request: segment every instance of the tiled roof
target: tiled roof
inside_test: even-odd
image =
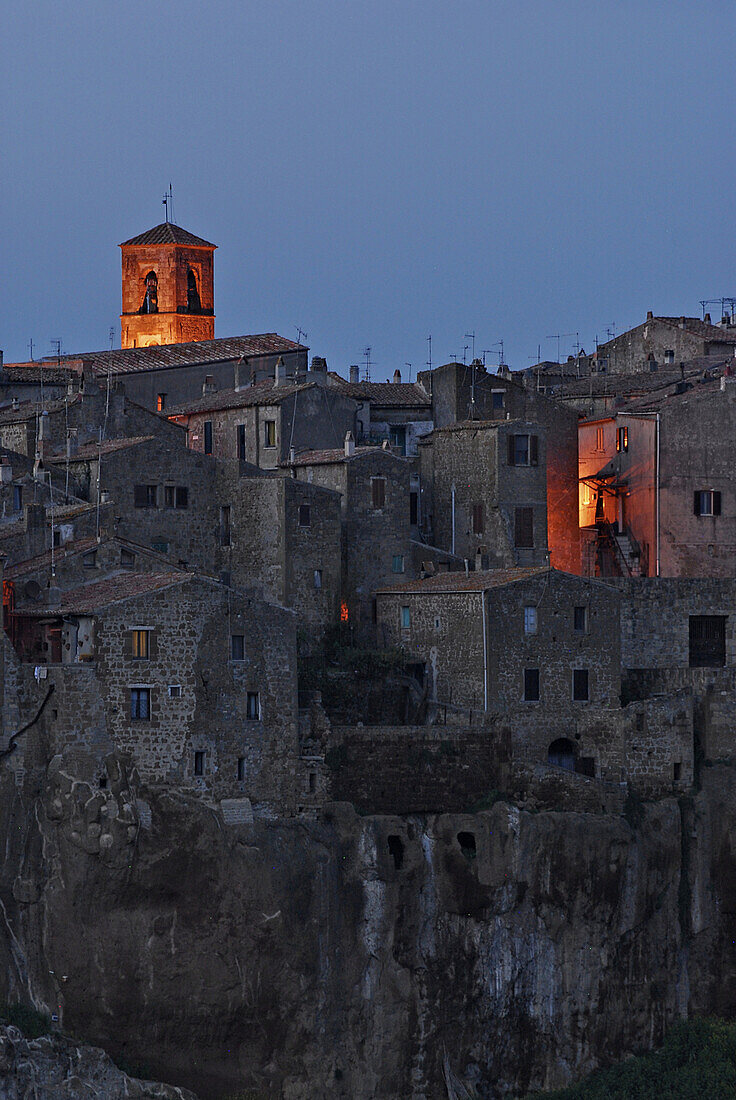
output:
[[[26,609],[20,610],[15,614],[36,617],[55,617],[67,614],[82,614],[91,613],[113,604],[132,598],[153,593],[171,586],[183,584],[195,579],[193,573],[174,572],[143,574],[125,571],[62,593],[60,603],[54,607]]]
[[[724,329],[695,317],[675,317],[657,316],[652,319],[678,328],[683,326],[685,331],[710,341],[736,344],[736,331]]]
[[[88,368],[99,374],[125,374],[173,367],[235,361],[245,358],[282,354],[308,350],[305,346],[273,333],[261,334],[201,341],[159,345],[143,348],[118,349],[63,355],[60,361],[78,369]],[[56,356],[43,362],[56,363]]]
[[[75,517],[95,510],[96,506],[93,503],[81,502],[80,503],[52,505],[50,508],[47,504],[46,513],[46,520],[49,524],[52,519],[56,522],[67,519],[71,519]]]
[[[560,386],[555,396],[559,400],[569,396],[583,397],[591,395],[591,386],[593,397],[612,396],[632,397],[649,394],[670,387],[683,380],[689,380],[702,376],[704,363],[710,369],[720,370],[724,364],[721,359],[714,361],[713,357],[702,357],[685,364],[684,374],[679,368],[660,369],[654,372],[643,371],[626,374],[608,373],[597,373],[587,378],[574,381]]]
[[[516,417],[518,418],[508,419],[504,418],[495,420],[470,420],[460,421],[438,428],[434,428],[432,434],[477,430],[482,429],[498,429],[499,427],[517,424],[535,424],[536,422],[531,417],[524,418]]]
[[[297,454],[294,461],[286,461],[281,463],[282,467],[317,465],[324,464],[334,464],[383,453],[393,454],[389,448],[362,446],[356,446],[353,455],[349,457],[345,455],[344,447],[339,448],[305,451]]]
[[[377,590],[379,594],[425,594],[429,595],[441,593],[469,592],[480,592],[492,588],[504,586],[546,574],[558,572],[546,566],[534,566],[470,572],[466,574],[464,571],[440,572],[428,577],[398,585],[386,586]]]
[[[349,382],[332,370],[329,374],[335,387],[339,389],[346,395],[359,400],[369,400],[376,405],[388,407],[413,407],[417,406],[431,408],[431,398],[419,383],[383,382]]]
[[[69,455],[69,462],[93,460],[100,455],[105,455],[129,448],[153,440],[155,436],[150,436],[109,439],[100,443],[94,442],[85,444]],[[58,464],[66,464],[67,459],[65,454],[54,456],[43,461]]]
[[[19,562],[11,566],[6,567],[3,575],[5,580],[14,580],[43,568],[52,562],[52,551],[50,549],[43,553]],[[53,549],[53,558],[55,563],[80,553],[84,553],[91,549],[95,548],[99,545],[95,536],[89,536]]]
[[[40,413],[44,411],[51,413],[63,411],[65,407],[69,407],[81,401],[81,394],[76,394],[68,398],[59,398],[46,402],[28,401],[18,403],[16,407],[8,406],[0,409],[0,425],[26,421],[34,418]]]
[[[216,248],[217,246],[170,222],[164,222],[134,237],[122,242],[121,247],[136,245],[167,244],[177,244],[211,248]]]
[[[232,409],[260,405],[276,405],[287,397],[306,389],[315,387],[317,383],[307,382],[275,386],[273,380],[267,379],[259,383],[236,390],[230,389],[213,392],[191,401],[182,403],[166,410],[168,417],[189,415],[194,413]]]
[[[73,368],[42,366],[36,362],[6,364],[2,369],[8,380],[15,384],[38,383],[43,378],[44,383],[54,383],[67,384],[70,378],[77,373]]]

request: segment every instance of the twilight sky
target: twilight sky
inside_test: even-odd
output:
[[[736,295],[733,254],[736,155],[733,64],[736,18],[734,0],[442,0],[209,0],[36,1],[5,14],[0,42],[0,224],[2,235],[0,342],[7,362],[47,354],[58,337],[66,353],[108,347],[111,325],[119,347],[120,242],[163,220],[162,193],[173,181],[175,222],[216,243],[216,336],[275,331],[293,339],[300,325],[312,350],[342,372],[372,346],[373,380],[424,367],[431,332],[434,364],[462,355],[474,329],[476,352],[497,363],[499,339],[513,368],[557,355],[556,333],[578,333],[585,348],[642,320],[646,312],[700,315],[699,299]],[[563,357],[572,351],[576,336],[559,340]]]

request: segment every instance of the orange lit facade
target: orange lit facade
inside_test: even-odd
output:
[[[167,221],[121,244],[122,274],[121,348],[125,349],[214,339],[214,245]]]

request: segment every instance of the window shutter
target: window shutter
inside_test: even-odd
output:
[[[158,655],[158,630],[154,629],[148,631],[148,648],[149,660],[154,660]]]
[[[128,630],[124,632],[123,641],[123,655],[127,658],[132,658],[132,631]]]
[[[700,516],[701,512],[700,507],[700,495],[699,491],[694,491],[694,515]]]
[[[513,434],[511,434],[507,437],[508,453],[508,465],[511,466],[515,465],[515,438]]]
[[[718,517],[721,513],[721,492],[716,490],[713,494],[713,515]]]
[[[538,435],[530,435],[529,439],[530,449],[530,465],[538,465]]]

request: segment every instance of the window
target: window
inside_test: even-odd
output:
[[[156,507],[157,501],[157,485],[134,485],[134,506],[141,508],[149,508]]]
[[[132,569],[135,567],[136,557],[135,553],[125,548],[121,548],[120,557],[120,563],[122,568],[127,569]]]
[[[260,697],[258,692],[248,692],[246,702],[246,717],[250,720],[259,720],[261,716],[260,713]]]
[[[575,633],[586,633],[588,628],[588,610],[587,606],[574,606],[573,624]]]
[[[190,266],[187,273],[187,311],[190,313],[198,313],[202,310],[200,296],[197,288],[196,275]]]
[[[23,493],[22,486],[16,484],[13,488],[13,510],[17,512],[22,511],[23,501]]]
[[[502,410],[504,407],[504,391],[500,390],[494,390],[492,393],[492,408],[495,410]]]
[[[130,715],[132,720],[148,720],[150,717],[150,688],[130,688]]]
[[[301,527],[310,527],[311,523],[310,509],[310,505],[306,504],[299,505],[298,520],[298,525]]]
[[[403,574],[405,568],[403,555],[394,555],[392,559],[392,573],[397,574]]]
[[[409,629],[411,624],[410,607],[408,606],[401,606],[401,625],[402,629]]]
[[[694,491],[694,514],[697,516],[719,516],[721,513],[721,492],[712,490]]]
[[[538,668],[526,668],[524,671],[524,693],[523,697],[524,701],[534,702],[538,702],[540,698],[540,673]]]
[[[212,421],[204,421],[204,454],[213,454],[213,442]]]
[[[157,398],[156,407],[158,412],[164,411],[166,404],[166,393],[158,393]]]
[[[596,451],[602,451],[605,449],[604,428],[600,425],[596,430]]]
[[[538,435],[514,434],[508,436],[508,465],[523,466],[538,464]]]
[[[617,441],[616,446],[617,452],[628,452],[628,427],[619,427],[617,431]]]
[[[389,428],[389,438],[391,446],[396,448],[401,456],[406,456],[406,427],[403,425],[396,425]]]
[[[166,485],[164,488],[164,505],[168,508],[173,508],[175,501],[175,487],[172,485]]]
[[[537,634],[537,606],[525,606],[524,611],[524,632],[527,634]]]
[[[96,568],[96,551],[91,551],[83,555],[83,568]]]
[[[237,760],[237,779],[241,782],[245,780],[246,764],[245,757],[240,756]]]
[[[515,508],[515,546],[518,548],[534,548],[533,525],[533,509],[530,507]]]
[[[53,530],[53,535],[52,537],[53,545],[56,549],[62,545],[61,532],[58,528]]]
[[[222,506],[220,509],[220,545],[226,547],[231,545],[231,506]]]
[[[239,424],[237,427],[237,456],[240,461],[245,461],[246,457],[246,428],[245,424]]]
[[[410,525],[417,525],[418,521],[418,492],[410,492]]]
[[[231,660],[236,661],[244,661],[245,657],[244,635],[238,634],[233,634],[231,637]]]
[[[473,533],[479,535],[483,534],[484,528],[483,505],[482,503],[477,503],[472,505],[472,527]]]
[[[194,756],[194,776],[203,776],[205,773],[205,751],[195,751]]]
[[[158,285],[156,273],[152,270],[145,276],[145,288],[144,299],[141,307],[138,312],[143,314],[158,313],[157,287]]]
[[[689,616],[689,667],[725,667],[725,636],[726,616]]]
[[[587,669],[573,669],[573,701],[589,701],[589,674]]]
[[[136,660],[148,660],[150,655],[149,652],[149,629],[133,629],[131,632],[131,656]]]
[[[386,479],[381,477],[371,478],[372,507],[376,509],[383,508],[385,504],[385,493]]]
[[[188,487],[177,486],[175,496],[175,507],[178,509],[186,509],[188,506]]]
[[[314,570],[314,589],[322,589],[322,581],[323,577],[321,568]]]
[[[168,693],[170,698],[181,698],[181,685],[168,685]]]
[[[548,751],[548,764],[559,767],[569,771],[575,771],[575,747],[572,741],[565,738],[559,738],[550,744]]]
[[[275,420],[266,420],[264,423],[264,447],[271,448],[276,446],[276,424]]]

